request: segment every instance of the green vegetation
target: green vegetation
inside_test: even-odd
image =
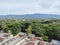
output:
[[[43,36],[43,40],[45,41],[48,41],[48,36]]]
[[[13,33],[9,30],[8,29],[8,34],[11,35]]]
[[[29,26],[26,30],[26,34],[29,36],[30,33],[31,35],[32,29],[32,28],[29,24]]]
[[[26,32],[28,36],[30,33],[36,34],[35,35],[40,37],[40,36],[44,37],[42,36],[48,36],[48,38],[51,38],[52,40],[52,38],[60,40],[60,20],[58,19],[53,19],[55,20],[52,19],[48,20],[44,19],[46,20],[42,19],[37,19],[33,20],[0,20],[0,30],[4,30],[6,32],[10,34],[16,35],[18,33],[22,31],[22,32]]]

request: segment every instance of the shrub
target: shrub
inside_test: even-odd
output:
[[[43,36],[43,40],[45,41],[48,41],[48,36]]]

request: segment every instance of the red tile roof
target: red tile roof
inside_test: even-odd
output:
[[[46,43],[46,45],[55,45],[52,43]]]
[[[29,42],[28,45],[34,45],[34,42]]]
[[[0,42],[3,41],[4,38],[0,37]]]
[[[45,42],[41,41],[37,44],[40,45],[44,45],[44,43]]]

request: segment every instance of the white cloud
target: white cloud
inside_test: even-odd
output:
[[[42,8],[46,8],[46,9],[50,7],[55,1],[56,0],[38,0],[39,4]]]
[[[34,13],[42,13],[55,14],[60,14],[60,0],[0,0],[0,14],[21,14]]]
[[[60,10],[60,1],[55,1],[50,8],[54,8],[55,9]]]

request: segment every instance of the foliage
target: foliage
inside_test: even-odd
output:
[[[4,20],[0,20],[0,30],[2,30],[10,34],[13,33],[11,34],[15,35],[22,31],[22,32],[26,32],[28,34],[33,33],[37,36],[45,36],[45,35],[49,37],[51,37],[56,39],[60,39],[60,19],[48,19],[50,20],[44,19],[34,19],[30,20],[32,19],[26,20],[12,20],[6,19]],[[10,31],[10,32],[9,33],[9,31]],[[56,37],[57,38],[55,38],[55,37]]]
[[[9,30],[8,29],[8,34],[11,35],[13,33]]]
[[[31,35],[32,29],[32,28],[29,24],[29,26],[26,30],[26,34],[29,36],[30,33]]]
[[[45,41],[48,41],[48,36],[43,36],[43,40]]]

